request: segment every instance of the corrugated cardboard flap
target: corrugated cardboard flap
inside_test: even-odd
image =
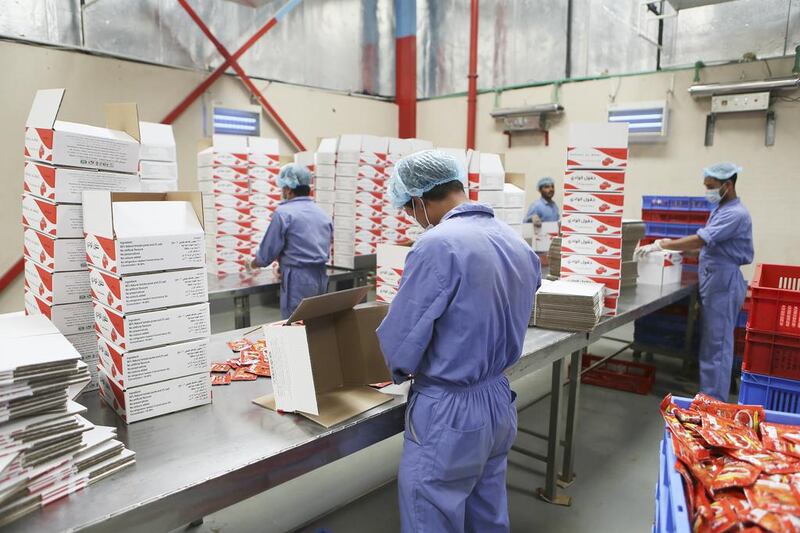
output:
[[[341,332],[337,335],[343,380],[345,387],[364,385],[392,380],[391,373],[387,367],[375,332],[388,311],[388,305],[376,302],[357,305],[351,312],[344,315],[337,321],[337,328]]]
[[[112,204],[123,202],[143,202],[176,201],[189,202],[201,226],[204,227],[204,221],[202,201],[202,194],[198,192],[177,191],[158,193],[135,192],[85,191],[83,195],[84,233],[112,238],[115,236]]]
[[[173,129],[171,125],[165,124],[139,121],[140,143],[158,146],[174,147],[176,144]]]
[[[516,186],[524,191],[525,191],[526,187],[526,176],[524,173],[510,172],[506,172],[505,177],[505,182]]]
[[[113,130],[122,131],[134,138],[137,142],[141,142],[141,136],[139,124],[138,109],[136,103],[113,103],[105,105],[106,127]]]
[[[368,287],[357,287],[357,288],[326,294],[320,296],[304,299],[297,308],[287,320],[288,324],[303,320],[308,320],[343,311],[350,309],[354,307],[365,298],[369,289]]]
[[[318,395],[319,416],[298,411],[295,413],[305,417],[327,428],[349,420],[362,413],[392,400],[392,396],[377,391],[367,386],[359,387],[346,387]],[[252,400],[257,405],[275,411],[274,395],[266,395]]]
[[[37,91],[26,121],[26,127],[52,129],[55,122],[66,90],[61,88],[59,89],[46,89]]]

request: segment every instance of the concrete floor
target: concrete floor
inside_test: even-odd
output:
[[[656,355],[657,383],[651,394],[644,396],[585,385],[581,390],[576,459],[577,482],[562,492],[572,496],[572,507],[560,507],[547,504],[534,497],[534,491],[543,483],[544,465],[512,451],[509,460],[508,488],[512,532],[544,531],[553,533],[587,531],[643,532],[651,529],[654,507],[654,490],[658,467],[658,444],[662,436],[663,424],[657,407],[666,392],[683,392],[691,396],[697,385],[675,379],[681,368],[677,360]],[[273,490],[209,516],[195,532],[273,531],[292,529],[305,522],[297,531],[304,533],[352,533],[399,530],[396,483],[392,481],[319,518],[313,518],[322,508],[315,499],[328,498],[331,506],[336,505],[339,488],[351,483],[353,469],[362,464],[387,471],[370,473],[377,481],[393,472],[401,444],[400,438],[393,438],[364,451],[356,464],[347,458],[327,467],[310,481],[304,476]],[[519,425],[545,433],[549,399],[544,399],[519,414]],[[277,311],[273,306],[253,309],[253,323],[275,319]],[[599,355],[612,354],[621,344],[603,340],[592,347],[591,352]],[[545,443],[529,436],[519,435],[517,442],[544,454]],[[230,311],[216,310],[214,324],[233,319]],[[631,338],[633,329],[631,325],[612,333],[615,338]],[[294,514],[293,519],[283,518],[275,513]],[[628,351],[619,358],[631,358]]]

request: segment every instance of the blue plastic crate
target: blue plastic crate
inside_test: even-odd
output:
[[[690,235],[696,234],[698,230],[705,226],[701,224],[660,223],[658,222],[645,222],[645,232],[647,237],[665,237],[678,238]]]
[[[714,206],[703,196],[698,197],[690,197],[690,210],[695,211],[710,212]]]
[[[767,409],[783,413],[800,414],[800,381],[763,375],[742,371],[739,403],[746,404],[762,405]]]
[[[664,462],[666,470],[664,483],[660,480],[659,494],[660,498],[656,500],[656,514],[658,518],[654,527],[655,533],[691,533],[691,524],[686,501],[683,479],[674,466],[676,461],[671,433],[665,427],[665,435],[662,441],[662,448],[664,452]],[[766,410],[765,419],[771,422],[793,425],[800,425],[800,415]],[[691,402],[690,398],[673,397],[674,403],[683,408],[688,408]],[[666,500],[662,494],[665,488],[668,493]],[[665,524],[661,529],[660,524]],[[660,468],[659,477],[662,473]]]
[[[643,209],[674,210],[690,210],[691,202],[692,197],[684,196],[643,196],[642,199],[643,203],[642,204]]]
[[[699,265],[695,264],[684,264],[683,267],[683,272],[692,273],[698,273],[699,271]]]

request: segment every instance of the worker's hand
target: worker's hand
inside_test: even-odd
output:
[[[656,240],[654,243],[644,246],[637,247],[634,254],[634,259],[639,260],[643,258],[650,253],[659,251],[663,251],[660,240]]]
[[[278,262],[273,262],[272,266],[273,274],[274,274],[276,278],[280,279],[281,277],[281,271],[280,266]]]
[[[251,261],[246,264],[248,272],[252,272],[258,270],[260,267],[257,262],[257,258],[253,258]]]
[[[535,213],[532,217],[533,226],[538,228],[542,226],[542,219],[537,215]]]

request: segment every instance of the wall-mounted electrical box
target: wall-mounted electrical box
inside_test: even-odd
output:
[[[711,113],[718,113],[743,112],[750,111],[764,111],[768,109],[770,100],[770,92],[759,92],[757,93],[749,93],[713,96],[711,100]]]
[[[629,139],[630,143],[641,142],[666,142],[668,133],[669,110],[665,100],[659,101],[650,101],[625,104],[609,104],[608,109],[608,122],[615,123],[627,123],[629,127]]]

